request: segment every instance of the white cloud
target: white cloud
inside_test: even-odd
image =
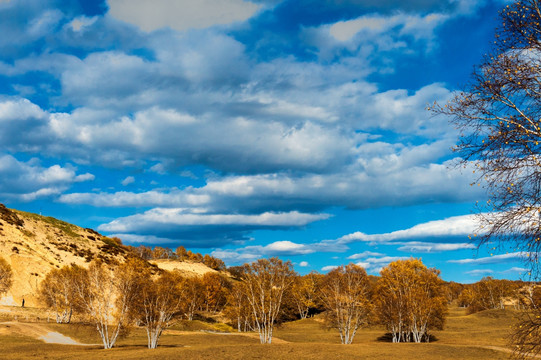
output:
[[[325,272],[333,270],[339,267],[340,266],[336,266],[330,265],[329,266],[325,266],[321,268],[321,271]]]
[[[126,186],[135,182],[135,178],[133,176],[129,176],[127,177],[121,181],[121,184],[124,186]]]
[[[299,264],[300,267],[308,267],[309,265],[310,264],[306,261],[301,261]]]
[[[347,257],[347,259],[353,259],[353,260],[365,258],[370,257],[383,256],[384,254],[368,251],[364,251],[364,252],[351,255],[352,256]]]
[[[88,173],[77,175],[75,167],[69,166],[63,167],[57,164],[47,167],[42,166],[39,160],[33,159],[26,162],[20,161],[10,155],[0,155],[0,178],[2,178],[0,185],[0,197],[7,199],[12,199],[26,201],[31,201],[39,198],[48,197],[59,194],[68,189],[73,183],[94,180],[94,175]]]
[[[169,27],[178,30],[186,30],[192,28],[204,28],[216,25],[223,25],[246,20],[255,14],[260,7],[252,2],[240,0],[154,0],[151,2],[144,0],[108,0],[109,10],[109,14],[121,20],[135,24],[145,31],[151,31],[165,27]]]
[[[139,193],[126,192],[124,191],[112,193],[76,193],[64,194],[59,197],[60,202],[71,204],[88,204],[99,207],[131,207],[154,206],[159,206],[172,207],[176,206],[191,207],[204,207],[209,205],[211,201],[211,197],[207,195],[190,194],[176,189],[171,189],[168,191],[150,191]]]
[[[361,262],[355,263],[359,266],[363,267],[368,272],[374,273],[378,273],[379,271],[390,263],[399,260],[409,259],[407,257],[391,256],[382,256],[380,257],[372,257],[364,259]]]
[[[489,256],[491,257],[483,257],[474,259],[468,258],[469,259],[448,260],[449,263],[466,264],[472,264],[479,265],[499,263],[504,263],[518,261],[525,261],[529,257],[529,253],[525,252],[514,252],[516,253],[511,253]]]
[[[456,216],[440,220],[431,221],[416,225],[408,229],[395,231],[388,233],[370,235],[359,232],[352,233],[341,237],[337,241],[343,243],[348,243],[357,241],[370,242],[387,242],[391,241],[415,238],[443,237],[466,236],[475,233],[479,226],[475,215],[463,215],[461,216]],[[451,248],[456,245],[441,245],[440,251],[447,247]],[[459,246],[465,246],[464,244]]]
[[[375,37],[396,28],[400,29],[398,35],[411,35],[419,39],[429,39],[433,37],[434,29],[446,21],[448,17],[441,14],[429,14],[424,16],[400,14],[391,16],[373,15],[365,15],[354,20],[342,21],[335,23],[328,28],[329,33],[337,40],[343,42],[351,40],[356,34],[361,34],[365,37]]]
[[[123,243],[128,245],[137,246],[141,244],[148,246],[152,246],[168,244],[175,244],[179,241],[166,238],[158,237],[150,235],[140,235],[117,233],[119,234],[110,234],[109,236],[113,237],[117,237],[121,239]]]
[[[473,270],[465,272],[465,274],[467,274],[475,276],[482,275],[482,276],[486,276],[494,273],[494,271],[489,269],[477,269]]]
[[[306,254],[314,251],[310,249],[307,249],[305,245],[301,244],[297,244],[290,241],[277,241],[267,245],[261,248],[266,252],[274,254]]]
[[[506,274],[509,273],[526,273],[530,271],[529,269],[521,267],[511,267],[511,268],[501,272]]]
[[[448,251],[453,251],[465,249],[474,249],[478,247],[471,243],[437,243],[421,242],[417,242],[416,241],[403,243],[397,250],[405,252],[418,253],[426,253]]]
[[[372,57],[379,58],[386,53],[399,53],[426,52],[437,46],[435,30],[447,21],[451,16],[439,13],[431,13],[423,15],[400,13],[392,15],[374,14],[364,15],[355,19],[341,21],[331,24],[326,24],[316,27],[308,27],[303,30],[302,37],[307,43],[318,48],[318,54],[322,59],[327,60],[337,57],[343,57],[344,50],[356,57],[371,59]],[[379,64],[379,69],[373,71],[394,71],[392,64],[387,70],[383,64]]]
[[[241,264],[246,262],[250,262],[255,260],[261,257],[261,254],[249,253],[245,253],[239,252],[232,250],[216,250],[212,251],[211,255],[220,259],[227,263]]]
[[[74,19],[69,23],[69,27],[75,32],[84,31],[86,27],[88,27],[95,23],[98,19],[98,17],[97,16],[91,17],[81,16]]]
[[[315,221],[327,219],[329,214],[305,214],[294,211],[285,213],[274,213],[270,212],[254,215],[204,214],[195,214],[181,208],[156,208],[147,211],[143,214],[139,214],[117,219],[108,224],[101,225],[100,228],[107,231],[125,231],[145,226],[143,223],[164,224],[183,226],[196,225],[245,225],[268,226],[302,226]]]

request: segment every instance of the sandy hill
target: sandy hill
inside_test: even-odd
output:
[[[192,262],[188,261],[181,262],[174,260],[170,260],[164,259],[162,260],[151,260],[150,263],[154,264],[160,268],[164,270],[171,271],[175,270],[180,272],[185,277],[200,277],[209,272],[214,273],[218,273],[218,271],[212,269],[205,265],[201,263]]]
[[[112,239],[106,237],[91,229],[82,228],[53,218],[6,208],[0,203],[0,256],[7,260],[13,271],[13,285],[10,291],[0,299],[0,305],[20,305],[24,296],[26,306],[39,306],[37,292],[41,281],[50,270],[74,263],[86,267],[94,258],[98,258],[109,264],[122,263],[130,253],[128,249]],[[158,260],[152,262],[162,269],[169,270],[177,268],[187,276],[199,276],[207,272],[214,271],[202,264],[196,263],[184,263],[176,261]]]

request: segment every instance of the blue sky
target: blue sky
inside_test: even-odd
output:
[[[122,238],[125,244],[175,247],[179,244],[193,250],[218,256],[230,266],[272,255],[291,260],[299,272],[322,271],[353,261],[374,273],[396,258],[421,257],[426,265],[440,269],[444,279],[471,283],[486,275],[514,279],[524,275],[522,253],[475,249],[468,237],[476,231],[472,212],[476,201],[486,201],[483,188],[469,185],[475,178],[470,169],[452,168],[455,157],[451,150],[458,135],[445,117],[434,117],[424,109],[433,102],[445,103],[469,78],[469,74],[489,48],[504,0],[315,0],[113,0],[101,1],[0,0],[0,199],[6,206],[51,216]]]

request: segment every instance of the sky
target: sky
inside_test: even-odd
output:
[[[221,258],[229,267],[273,255],[292,262],[299,273],[324,272],[352,261],[374,274],[393,260],[414,257],[440,270],[442,279],[470,283],[486,277],[517,279],[525,275],[522,252],[505,252],[475,245],[475,203],[487,201],[483,186],[469,186],[476,179],[471,168],[454,167],[458,157],[451,150],[459,135],[446,117],[432,115],[425,107],[435,101],[442,105],[469,81],[471,72],[490,49],[503,0],[106,0],[0,0],[0,202],[9,207],[54,217],[116,237],[131,245],[182,247]]]

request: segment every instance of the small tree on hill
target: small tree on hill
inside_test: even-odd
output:
[[[203,305],[205,311],[215,313],[221,311],[225,307],[227,300],[227,296],[230,290],[231,285],[225,277],[217,273],[213,273],[209,272],[209,273],[204,274],[201,280],[203,293]]]
[[[41,283],[39,292],[40,298],[48,307],[53,308],[56,314],[56,323],[70,323],[73,312],[82,310],[82,304],[76,292],[76,281],[85,270],[77,265],[73,264],[69,266],[65,266],[60,269],[54,269],[49,272]]]
[[[345,266],[341,266],[329,272],[324,278],[321,285],[319,294],[326,311],[326,319],[331,326],[338,329],[342,344],[351,344],[359,327],[368,322],[368,318],[372,307],[370,303],[370,283],[366,271],[360,266],[354,264],[350,264]]]
[[[291,284],[293,280],[294,271],[290,262],[284,262],[277,258],[272,258],[268,259],[261,259],[244,266],[243,283],[243,288],[251,308],[254,320],[259,333],[261,344],[268,344],[272,343],[273,328],[279,314],[284,293]]]
[[[11,267],[7,262],[6,260],[0,257],[0,297],[4,294],[8,292],[11,287],[13,282],[13,276]]]
[[[204,300],[203,293],[203,284],[200,278],[184,278],[181,285],[183,289],[182,296],[182,310],[188,320],[192,321],[196,311],[200,309],[203,304]]]

